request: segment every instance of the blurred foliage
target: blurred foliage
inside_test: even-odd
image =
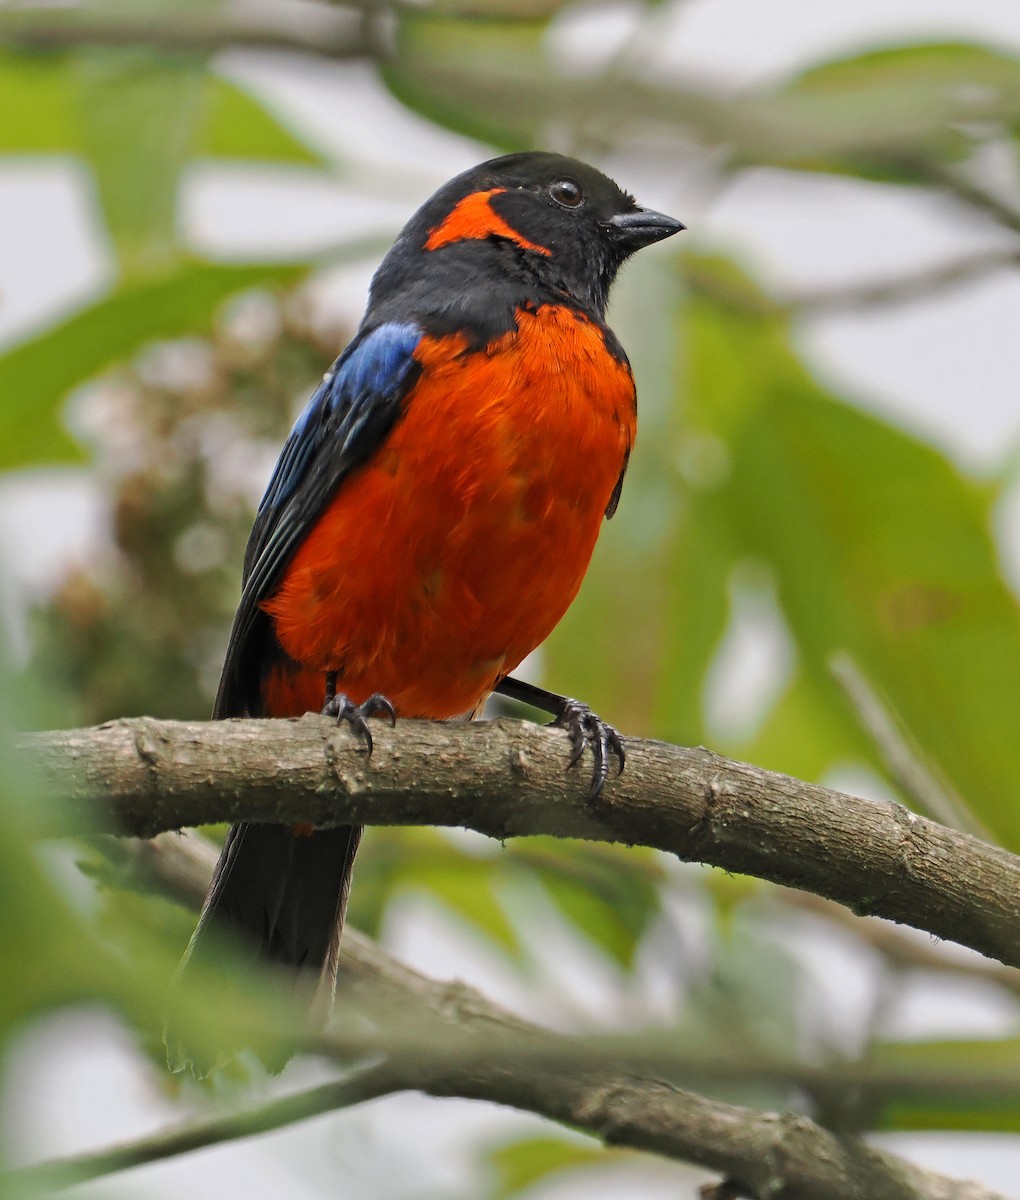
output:
[[[72,55],[26,55],[0,51],[0,153],[22,155],[64,153],[88,170],[95,188],[97,222],[106,232],[118,265],[113,289],[101,301],[10,349],[0,360],[0,467],[14,467],[80,457],[81,448],[65,434],[59,408],[71,388],[150,340],[208,328],[213,309],[226,296],[248,285],[296,277],[300,270],[271,263],[228,266],[197,261],[180,238],[179,187],[183,171],[202,157],[318,165],[322,158],[288,132],[280,121],[236,86],[212,73],[204,60],[138,51],[115,53],[87,49]]]
[[[79,879],[74,878],[72,859],[38,837],[61,803],[57,798],[40,795],[33,779],[17,771],[8,746],[17,720],[9,705],[15,694],[8,664],[0,658],[0,813],[5,835],[0,841],[0,900],[3,906],[0,969],[0,1079],[9,1051],[19,1034],[49,1014],[69,1005],[102,1003],[136,1030],[142,1043],[157,1061],[164,1059],[162,1023],[168,1018],[199,1061],[213,1061],[220,1048],[238,1035],[267,1055],[279,1054],[282,1031],[296,1027],[285,996],[253,984],[248,974],[237,975],[229,960],[215,973],[198,981],[186,996],[168,989],[180,955],[182,914],[157,897],[124,890],[106,892],[99,905],[84,901]],[[0,1195],[15,1195],[0,1177]],[[7,1147],[0,1150],[0,1167]]]
[[[77,395],[75,419],[109,496],[111,545],[93,548],[92,560],[73,564],[47,607],[35,614],[29,675],[45,682],[56,720],[67,726],[138,714],[200,719],[208,716],[216,685],[215,660],[224,644],[237,599],[239,568],[259,488],[290,425],[296,404],[312,389],[346,333],[338,327],[317,328],[298,294],[285,303],[267,291],[244,292],[223,310],[210,337],[157,342]]]
[[[84,448],[58,423],[68,392],[76,385],[154,339],[208,330],[214,313],[226,297],[249,285],[283,282],[300,274],[300,269],[274,264],[255,266],[227,266],[182,260],[175,268],[143,282],[119,284],[112,295],[14,347],[0,358],[0,394],[3,398],[0,466],[18,467],[82,457]]]
[[[796,316],[758,285],[748,264],[698,242],[695,229],[682,247],[643,256],[620,283],[613,320],[639,375],[643,425],[623,497],[579,598],[541,656],[548,685],[582,696],[629,732],[700,743],[812,780],[861,769],[890,795],[943,813],[932,794],[903,794],[868,720],[833,675],[835,658],[853,663],[889,731],[976,822],[1014,851],[1020,850],[1013,712],[1020,685],[1020,612],[1003,575],[992,523],[1007,473],[977,481],[923,438],[875,417],[813,375],[798,352]],[[68,9],[0,10],[0,153],[9,161],[58,154],[79,170],[108,259],[106,290],[0,353],[0,468],[82,463],[108,496],[108,532],[32,611],[27,660],[0,695],[36,695],[34,720],[72,726],[135,713],[198,718],[209,712],[252,511],[291,417],[350,332],[314,301],[304,279],[336,257],[337,246],[288,262],[211,262],[190,246],[181,194],[194,167],[246,162],[359,185],[356,164],[331,162],[261,97],[222,73],[213,19],[171,50],[146,40],[143,23],[93,38]],[[350,916],[383,937],[408,897],[428,897],[562,1023],[650,1027],[665,1045],[714,1053],[729,1069],[696,1075],[699,1088],[749,1104],[797,1106],[853,1129],[1020,1129],[1015,1040],[899,1042],[884,1036],[884,1015],[915,979],[866,940],[815,914],[807,923],[774,888],[676,867],[648,851],[532,839],[505,847],[428,829],[372,831],[358,862]],[[595,66],[563,65],[563,39],[584,4],[500,1],[480,19],[463,3],[402,6],[394,11],[392,52],[375,66],[392,95],[426,120],[502,148],[552,144],[598,161],[616,158],[717,189],[762,167],[839,175],[931,195],[1014,236],[1020,229],[1020,62],[995,45],[908,42],[820,62],[751,89],[727,91],[650,62],[657,32],[673,5],[634,2],[632,35]],[[3,773],[0,800],[7,835],[0,850],[0,1048],[41,1013],[95,999],[122,1015],[158,1059],[160,998],[191,924],[191,915],[123,885],[90,847],[79,852],[94,890],[83,900],[33,842],[32,808],[51,802]],[[721,653],[749,599],[785,637],[789,658],[751,728],[718,734],[706,711]],[[579,1141],[530,1137],[486,1151],[493,1200],[523,1194],[563,1175],[628,1161]],[[851,1022],[804,946],[823,943],[863,985],[873,1009]],[[298,52],[314,3],[275,26],[278,45]],[[551,961],[550,942],[591,974],[572,986]],[[213,1002],[208,1023],[185,1013],[200,1042],[234,1007]],[[196,10],[154,3],[187,34]],[[990,981],[977,985],[1005,1007],[1016,999]],[[107,5],[104,20],[124,20],[131,6]],[[357,260],[367,248],[353,239],[340,253]],[[948,955],[938,982],[954,978]]]
[[[558,1138],[530,1138],[495,1147],[489,1154],[489,1163],[496,1177],[490,1200],[508,1200],[525,1192],[534,1185],[564,1172],[572,1172],[585,1167],[604,1167],[608,1160],[628,1158],[627,1152],[607,1150],[591,1142],[569,1141]]]

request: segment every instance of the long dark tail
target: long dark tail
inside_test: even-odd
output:
[[[349,892],[352,867],[363,830],[360,826],[347,826],[303,832],[281,825],[239,823],[229,829],[198,924],[178,973],[178,983],[185,982],[190,964],[215,957],[228,944],[243,960],[273,964],[293,973],[295,986],[310,998],[310,1027],[321,1026],[330,1014],[336,982],[340,938]]]

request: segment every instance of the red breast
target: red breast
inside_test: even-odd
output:
[[[296,714],[321,707],[324,672],[338,671],[338,688],[358,703],[377,690],[388,696],[400,715],[444,718],[474,710],[498,681],[543,641],[562,616],[581,585],[604,515],[633,443],[636,418],[634,382],[627,364],[609,350],[601,326],[574,308],[546,305],[518,312],[518,329],[471,353],[463,336],[425,337],[414,354],[423,367],[400,420],[371,460],[345,480],[294,556],[276,593],[263,604],[285,653],[302,669],[273,666],[262,687],[269,715]]]

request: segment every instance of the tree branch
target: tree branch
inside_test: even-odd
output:
[[[325,1112],[338,1110],[408,1088],[404,1076],[385,1063],[303,1092],[284,1096],[258,1106],[177,1125],[153,1135],[117,1144],[100,1151],[75,1155],[13,1170],[0,1176],[0,1181],[14,1184],[14,1194],[20,1194],[19,1189],[59,1189],[147,1164],[161,1161],[206,1147],[279,1129]]]
[[[900,970],[917,970],[958,976],[1005,990],[1020,998],[1020,969],[956,951],[952,946],[916,936],[910,930],[868,917],[860,917],[832,901],[803,890],[782,888],[765,893],[765,899],[837,925],[883,956],[891,967]],[[197,911],[202,904],[217,857],[217,849],[201,835],[175,833],[144,840],[103,837],[97,840],[97,849],[125,873],[126,880],[138,879],[146,889],[155,888],[172,901]],[[977,1085],[973,1071],[965,1081],[958,1075],[946,1084],[950,1092]],[[980,1086],[992,1090],[1003,1083],[1000,1073],[995,1080],[980,1079]],[[861,1087],[861,1078],[848,1079],[845,1074],[835,1082]],[[1009,1066],[1018,1095],[1020,1095],[1020,1072]],[[786,1075],[804,1086],[809,1082],[802,1076]],[[924,1082],[929,1085],[934,1081],[929,1077]]]
[[[55,50],[94,45],[213,52],[233,48],[286,51],[337,60],[362,59],[395,61],[399,70],[413,71],[416,90],[441,92],[446,103],[479,113],[504,114],[512,104],[515,128],[547,120],[552,112],[580,135],[613,140],[635,124],[694,141],[717,158],[721,150],[729,169],[765,164],[798,167],[802,163],[851,156],[922,170],[938,172],[938,163],[917,162],[917,146],[926,146],[953,124],[1012,124],[1020,111],[1017,89],[991,85],[950,88],[921,80],[890,91],[881,122],[875,122],[871,104],[853,104],[854,92],[826,97],[810,92],[751,89],[738,93],[692,76],[690,83],[650,82],[639,64],[621,71],[619,61],[592,77],[561,78],[540,55],[466,55],[453,48],[423,51],[416,41],[411,62],[401,63],[399,40],[390,35],[406,13],[421,21],[434,14],[440,22],[453,16],[470,23],[539,20],[565,7],[565,0],[503,0],[499,4],[465,0],[429,6],[409,0],[333,0],[328,4],[267,4],[210,12],[197,8],[165,18],[156,13],[62,8],[39,5],[0,12],[0,43],[31,49]],[[952,183],[955,193],[991,212],[997,202],[983,194],[964,195],[965,185]],[[1003,204],[994,215],[1011,229],[1020,229],[1017,217]]]
[[[980,823],[962,798],[925,755],[891,707],[890,703],[867,677],[849,653],[842,651],[830,657],[829,671],[842,688],[855,711],[862,731],[868,736],[889,776],[914,808],[945,824],[986,841],[992,840],[989,830]]]
[[[588,774],[583,768],[567,772],[568,738],[559,730],[508,720],[461,723],[401,721],[395,731],[380,727],[371,759],[357,737],[327,719],[311,715],[298,719],[181,723],[132,718],[89,729],[23,735],[19,754],[45,791],[66,801],[49,816],[51,834],[101,830],[144,837],[183,826],[243,819],[286,823],[463,826],[496,838],[538,834],[645,845],[696,861],[814,892],[868,915],[882,916],[961,943],[1011,966],[1020,966],[1020,858],[910,812],[897,803],[869,801],[720,757],[705,749],[628,739],[628,768],[594,805],[587,800]]]
[[[242,1111],[191,1122],[107,1150],[40,1164],[12,1173],[14,1183],[58,1187],[273,1129],[394,1091],[415,1089],[431,1095],[482,1099],[531,1111],[590,1133],[606,1142],[696,1163],[725,1176],[717,1194],[761,1200],[983,1200],[1005,1200],[980,1185],[948,1179],[869,1146],[856,1137],[836,1134],[797,1114],[765,1113],[703,1097],[641,1072],[620,1053],[591,1056],[588,1040],[553,1033],[517,1018],[466,985],[433,980],[398,963],[367,938],[349,929],[344,936],[340,1030],[317,1043],[317,1049],[348,1068],[352,1052],[384,1053],[384,1061],[305,1092]],[[171,895],[197,902],[207,882],[211,857],[199,838],[160,838],[148,846],[125,844],[123,854]]]
[[[778,894],[784,905],[839,925],[885,958],[891,967],[904,971],[915,970],[954,975],[1007,990],[1020,1000],[1020,972],[1017,968],[954,952],[943,944],[922,940],[904,929],[899,929],[879,921],[859,918],[844,908],[816,895],[802,891],[787,890]],[[1017,1081],[1020,1089],[1020,1076]]]
[[[56,51],[85,46],[157,48],[161,50],[210,53],[233,48],[291,51],[338,60],[379,57],[379,40],[370,30],[370,18],[378,6],[367,0],[335,7],[327,5],[279,6],[239,12],[224,8],[168,14],[109,10],[98,11],[42,8],[0,12],[0,43],[36,51]]]
[[[158,11],[71,9],[40,6],[0,12],[0,43],[31,50],[57,51],[88,46],[151,48],[211,53],[236,48],[293,52],[336,60],[383,58],[388,53],[385,19],[399,16],[402,10],[420,15],[427,10],[413,0],[331,0],[327,3],[306,2],[300,6],[283,3],[266,3],[162,14]],[[553,16],[568,0],[505,0],[500,4],[460,2],[443,4],[441,16],[471,22],[530,23]]]
[[[929,1106],[943,1098],[1004,1106],[1020,1104],[1020,1051],[1015,1040],[998,1043],[995,1053],[978,1057],[912,1054],[922,1046],[881,1046],[860,1058],[783,1056],[743,1047],[677,1038],[670,1027],[655,1026],[631,1034],[591,1033],[533,1046],[544,1069],[613,1071],[623,1062],[631,1072],[651,1073],[679,1085],[712,1091],[762,1083],[792,1088],[830,1128],[852,1133],[871,1128],[879,1112]],[[421,1025],[416,1004],[406,1004],[419,978],[354,930],[345,933],[342,994],[371,1018],[367,1026],[358,1026],[344,1015],[326,1048],[332,1057],[373,1053],[409,1055],[421,1047]],[[95,840],[96,849],[115,867],[112,885],[156,891],[196,912],[204,897],[218,852],[198,834],[163,834],[150,841],[104,837]],[[974,958],[961,958],[883,922],[858,919],[841,907],[803,892],[785,890],[774,894],[783,901],[843,926],[863,938],[895,968],[957,973],[1017,992],[1020,987],[1020,971]],[[456,1053],[461,1070],[493,1052],[491,1040],[478,1050],[466,1050],[453,1031],[429,1033],[430,1053],[443,1046],[450,1062]],[[378,1031],[380,1012],[392,1013],[385,1032]],[[519,1064],[530,1058],[521,1045],[513,1050]],[[449,1000],[459,986],[444,984]]]
[[[1009,247],[984,250],[963,255],[932,267],[928,267],[885,279],[850,284],[840,287],[803,291],[776,298],[775,305],[801,316],[811,317],[849,312],[874,307],[913,302],[983,279],[992,274],[1020,266],[1020,250]]]
[[[992,218],[997,223],[1015,233],[1020,233],[1020,210],[993,190],[966,174],[961,170],[933,160],[920,160],[915,164],[932,182],[960,201]]]

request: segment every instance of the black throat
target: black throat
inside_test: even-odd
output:
[[[459,333],[466,335],[471,349],[477,349],[515,328],[518,309],[553,303],[579,309],[602,326],[606,292],[601,290],[589,299],[579,299],[567,290],[565,281],[559,280],[553,264],[503,238],[494,237],[483,240],[465,240],[431,251],[407,252],[398,242],[384,260],[373,281],[366,324],[376,325],[389,321],[415,321],[427,334],[438,337]]]

